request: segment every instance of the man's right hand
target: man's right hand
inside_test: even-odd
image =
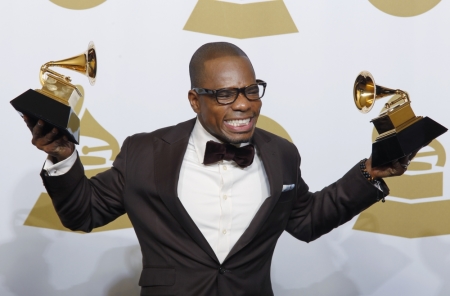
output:
[[[32,134],[32,144],[49,155],[54,163],[61,161],[71,156],[75,148],[74,143],[68,141],[67,137],[61,133],[60,133],[58,129],[50,126],[41,120],[35,120],[25,115],[22,117],[30,130]]]

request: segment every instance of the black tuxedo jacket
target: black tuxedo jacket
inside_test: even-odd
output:
[[[311,194],[301,176],[299,155],[295,146],[286,140],[260,129],[256,129],[252,140],[259,152],[270,183],[270,196],[264,202],[246,230],[221,265],[212,249],[182,205],[177,195],[177,184],[181,165],[195,121],[194,119],[149,133],[135,135],[126,139],[111,169],[90,179],[85,178],[82,164],[78,160],[68,173],[61,176],[49,177],[41,173],[44,183],[63,224],[70,229],[89,232],[94,228],[108,223],[124,213],[128,213],[141,247],[143,258],[143,269],[139,283],[142,295],[181,295],[185,296],[214,295],[273,295],[270,277],[271,260],[277,240],[285,230],[298,239],[308,242],[317,238],[344,223],[381,198],[383,194],[363,177],[357,165],[339,180],[318,192]],[[283,184],[296,184],[292,190],[282,192]]]

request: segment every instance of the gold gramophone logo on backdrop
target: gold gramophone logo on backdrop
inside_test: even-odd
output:
[[[418,153],[409,166],[407,171],[403,176],[384,179],[391,190],[390,196],[406,199],[405,202],[388,200],[384,203],[377,203],[360,214],[353,228],[354,229],[409,238],[415,238],[450,234],[450,199],[443,199],[444,175],[443,169],[446,163],[446,153],[442,144],[436,139]],[[379,136],[375,128],[372,135],[373,142]],[[393,97],[389,101],[389,103],[397,98]],[[386,112],[385,107],[380,113]]]
[[[97,6],[107,1],[105,0],[51,0],[49,1],[59,6],[69,9],[78,10],[89,9]]]
[[[244,0],[240,1],[212,0],[199,0],[183,29],[189,31],[241,39],[293,33],[299,32],[287,8],[282,0],[249,1]]]
[[[369,0],[370,3],[380,10],[386,13],[394,16],[403,17],[411,17],[419,15],[424,13],[430,10],[436,6],[441,0]]]
[[[256,124],[257,127],[267,131],[283,138],[291,142],[293,142],[289,134],[288,133],[279,123],[272,119],[266,116],[262,115],[261,114],[258,118],[257,125]]]

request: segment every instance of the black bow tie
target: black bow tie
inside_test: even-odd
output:
[[[254,157],[254,146],[251,144],[238,148],[233,145],[229,144],[221,144],[213,141],[209,141],[206,143],[206,147],[203,164],[207,165],[223,160],[228,160],[226,161],[234,160],[240,167],[244,168],[252,164]]]

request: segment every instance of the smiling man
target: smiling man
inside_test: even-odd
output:
[[[388,190],[381,178],[405,173],[410,156],[400,160],[387,167],[372,169],[370,159],[359,162],[339,180],[318,192],[311,193],[301,175],[299,153],[292,143],[256,127],[266,86],[265,82],[256,78],[251,62],[242,50],[230,43],[206,43],[195,52],[190,63],[191,89],[188,93],[189,102],[197,118],[149,133],[137,134],[127,138],[111,169],[90,179],[85,178],[83,167],[72,144],[55,129],[45,135],[43,121],[25,120],[32,132],[34,145],[49,155],[41,175],[62,223],[69,229],[87,231],[106,224],[127,212],[140,242],[143,258],[143,269],[139,283],[142,287],[141,295],[273,295],[270,279],[271,260],[279,236],[286,231],[298,239],[309,242],[339,226],[388,194]]]

